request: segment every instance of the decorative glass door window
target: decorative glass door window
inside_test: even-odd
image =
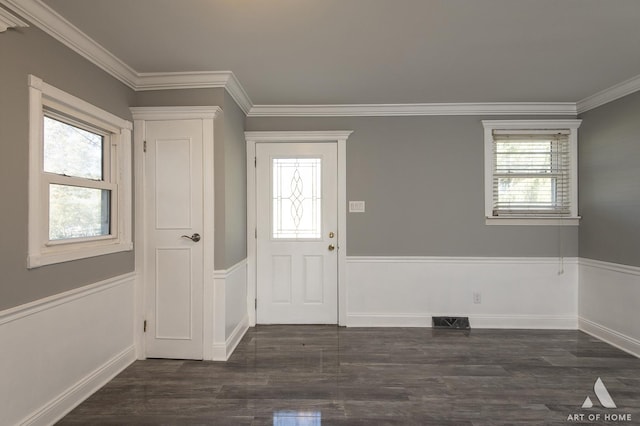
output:
[[[323,161],[319,158],[273,158],[272,163],[272,239],[316,239],[321,238],[322,206],[321,169]]]

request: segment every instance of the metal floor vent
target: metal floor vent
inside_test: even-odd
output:
[[[440,329],[457,329],[470,330],[470,325],[468,317],[438,317],[434,316],[432,319],[432,327]]]

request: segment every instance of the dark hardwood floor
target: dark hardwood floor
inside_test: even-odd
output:
[[[578,424],[582,413],[584,422],[594,424],[640,424],[640,360],[578,331],[506,330],[434,330],[427,328],[339,328],[332,326],[259,326],[249,330],[227,363],[171,360],[149,360],[136,362],[60,421],[59,425],[438,425],[513,425]],[[594,383],[600,377],[618,408],[604,409],[594,391]],[[580,408],[588,395],[593,402],[593,408]],[[623,416],[631,415],[631,422],[619,420]]]

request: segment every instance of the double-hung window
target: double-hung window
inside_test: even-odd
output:
[[[577,203],[577,130],[580,124],[580,120],[556,120],[542,121],[527,120],[523,121],[483,121],[485,132],[485,211],[488,224],[508,224],[537,225],[542,224],[573,225],[578,224]]]
[[[131,123],[51,86],[34,76],[29,76],[30,109],[29,222],[29,251],[28,264],[29,268],[132,249],[131,236]]]

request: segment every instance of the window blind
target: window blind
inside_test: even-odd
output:
[[[492,216],[539,216],[560,217],[571,216],[571,175],[569,131],[559,130],[536,131],[493,130],[493,197]]]

